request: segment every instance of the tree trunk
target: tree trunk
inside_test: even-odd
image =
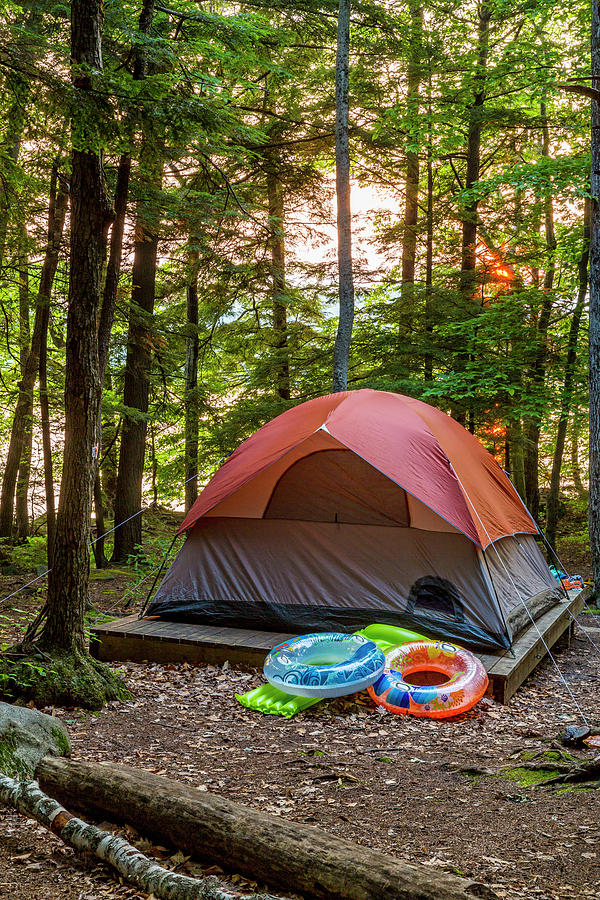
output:
[[[352,266],[352,243],[350,185],[350,166],[348,126],[349,118],[349,59],[350,37],[350,0],[339,0],[336,67],[336,183],[339,287],[339,318],[334,350],[332,392],[338,392],[347,390],[350,349],[354,316],[354,290]]]
[[[197,382],[199,342],[198,331],[198,265],[199,255],[197,249],[192,249],[189,254],[189,277],[186,295],[186,312],[187,326],[185,372],[185,395],[184,399],[185,411],[185,508],[186,514],[198,497],[198,477],[199,411]]]
[[[409,334],[414,313],[414,290],[417,244],[418,201],[420,169],[419,162],[419,118],[421,71],[421,54],[423,15],[419,0],[409,0],[410,21],[406,103],[407,113],[412,119],[407,137],[405,198],[402,255],[401,265],[402,305],[405,314],[400,336],[404,330]]]
[[[591,559],[596,598],[600,587],[600,205],[599,201],[600,193],[600,104],[592,99],[591,106],[591,220],[589,274],[589,527]],[[600,90],[600,6],[597,0],[592,1],[591,45],[591,60],[592,86],[596,91]]]
[[[581,463],[579,455],[579,444],[580,430],[579,411],[576,404],[572,415],[571,436],[571,467],[574,486],[580,500],[584,502],[589,502],[589,495],[582,481],[581,472]]]
[[[29,96],[30,86],[28,81],[21,73],[13,72],[8,75],[9,84],[4,89],[9,88],[15,99],[10,107],[6,121],[7,126],[4,138],[2,142],[2,155],[4,166],[4,170],[0,179],[0,287],[2,286],[4,257],[11,207],[14,201],[12,193],[11,176],[14,176],[19,156],[23,135],[27,102]]]
[[[45,305],[42,312],[42,320],[39,363],[39,399],[43,454],[46,513],[47,547],[47,556],[48,568],[51,568],[53,555],[56,526],[55,498],[54,489],[53,468],[47,376],[47,340],[49,320],[49,306]]]
[[[15,507],[16,535],[18,541],[24,541],[29,536],[30,530],[28,501],[33,439],[33,417],[32,415],[26,428],[23,452],[18,473],[16,488]]]
[[[525,503],[525,480],[522,425],[520,420],[509,423],[507,427],[510,459],[511,463],[511,479],[519,496]]]
[[[23,377],[30,348],[31,331],[30,324],[29,268],[28,249],[28,236],[23,222],[19,235],[18,258],[18,284],[19,306],[19,354],[20,376]]]
[[[156,509],[158,502],[158,490],[157,486],[158,462],[156,452],[154,423],[150,423],[150,448],[151,476],[152,503]]]
[[[33,413],[33,391],[38,372],[44,317],[48,310],[53,282],[57,264],[68,200],[68,195],[60,183],[57,188],[57,171],[55,166],[53,172],[49,203],[48,226],[48,240],[40,277],[31,344],[23,376],[20,382],[17,403],[13,419],[9,447],[7,453],[0,497],[0,537],[10,537],[13,525],[14,498],[18,471]]]
[[[432,143],[433,137],[432,128],[431,91],[431,75],[429,81],[429,97],[428,110],[429,114],[428,133],[427,168],[427,199],[426,222],[426,261],[425,284],[425,329],[426,351],[424,357],[424,379],[427,383],[433,380],[433,355],[431,351],[431,344],[434,322],[432,305],[433,285],[433,233],[434,227],[433,204],[433,152]]]
[[[475,85],[472,103],[469,112],[467,155],[467,165],[465,183],[465,190],[472,189],[479,179],[482,126],[486,93],[485,83],[489,46],[489,31],[491,16],[491,9],[485,1],[479,6],[478,21],[478,52],[475,73]],[[477,300],[476,251],[478,220],[478,199],[473,199],[466,203],[463,210],[460,288],[466,300]]]
[[[98,330],[99,362],[99,378],[102,386],[104,383],[120,275],[124,232],[129,192],[129,187],[132,159],[127,153],[120,157],[117,175],[114,203],[115,218],[112,226],[110,244]],[[109,565],[105,553],[103,497],[99,470],[97,470],[94,483],[94,502],[96,522],[96,539],[93,546],[96,567],[101,569]],[[147,63],[147,51],[136,43],[133,50],[134,56],[132,77],[136,80],[142,80],[146,77]],[[138,23],[138,31],[146,37],[150,32],[154,13],[155,0],[144,0]],[[99,414],[97,442],[100,451],[102,443],[102,422]],[[128,124],[129,131],[133,131],[133,118]]]
[[[474,70],[474,80],[473,99],[469,109],[467,148],[467,162],[464,188],[468,191],[479,182],[482,128],[486,95],[486,80],[489,49],[489,32],[491,16],[491,9],[486,0],[482,1],[478,8],[477,59]],[[479,313],[482,299],[479,295],[477,271],[478,200],[475,196],[463,205],[462,216],[461,266],[459,284],[459,289],[465,301],[465,308],[468,315]],[[454,404],[451,410],[451,415],[464,426],[474,431],[474,411],[472,405],[467,408],[459,401]],[[465,371],[474,358],[471,351],[459,351],[455,364],[459,370]]]
[[[537,345],[528,378],[531,391],[535,394],[543,390],[546,372],[548,328],[554,299],[553,292],[556,263],[556,242],[552,193],[548,188],[543,199],[546,251],[546,263],[543,287],[544,293],[537,325]],[[539,490],[539,444],[542,417],[542,413],[527,417],[524,423],[525,439],[524,443],[525,463],[526,503],[534,519],[538,520],[540,499]],[[542,137],[541,154],[542,158],[548,158],[550,153],[549,131],[548,127],[546,104],[542,101],[540,111],[542,123]]]
[[[397,858],[354,843],[314,827],[275,817],[149,772],[111,763],[95,764],[45,757],[35,771],[41,787],[62,802],[114,821],[126,821],[141,832],[219,865],[230,865],[247,877],[285,889],[291,887],[305,897],[326,900],[465,900],[470,896],[495,897],[493,892],[468,880],[423,866],[403,862]]]
[[[109,508],[114,511],[114,505],[116,493],[118,462],[118,444],[122,420],[108,420],[103,427],[103,452],[100,472],[103,491],[103,495]],[[107,372],[105,383],[110,390],[112,379]]]
[[[99,368],[99,379],[102,387],[104,382],[109,353],[112,328],[116,303],[122,256],[123,239],[127,206],[131,165],[131,156],[122,155],[119,162],[114,200],[115,218],[112,226],[108,261],[106,270],[103,296],[98,328]],[[94,480],[93,496],[94,500],[96,536],[93,545],[94,560],[97,569],[106,568],[109,564],[105,551],[105,527],[103,497],[99,467],[100,451],[102,444],[102,417],[100,408],[97,432],[98,462]]]
[[[19,308],[19,343],[20,375],[23,379],[30,347],[30,325],[29,318],[30,314],[27,235],[24,225],[20,230],[18,256]],[[24,448],[19,468],[16,489],[16,503],[15,508],[17,532],[17,539],[21,541],[27,538],[30,530],[29,523],[28,497],[32,451],[33,425],[33,417],[31,417],[25,438]]]
[[[152,353],[152,321],[154,309],[156,269],[159,234],[159,214],[152,196],[161,187],[162,171],[162,158],[160,154],[160,144],[147,122],[142,153],[143,180],[149,196],[137,205],[130,312],[123,398],[124,406],[138,411],[134,417],[125,413],[123,420],[115,502],[115,533],[113,562],[125,562],[142,544],[141,516],[137,515],[142,505],[142,485],[146,444],[147,421]]]
[[[97,319],[99,310],[102,255],[111,214],[105,190],[101,152],[76,149],[72,151],[70,273],[67,321],[65,383],[65,436],[63,468],[52,567],[49,577],[46,618],[39,643],[44,648],[69,653],[85,653],[84,613],[88,595],[90,548],[90,519],[95,463],[92,451],[96,444],[101,391],[98,373]],[[75,93],[81,92],[81,106],[85,109],[89,102],[85,96],[92,90],[92,78],[88,71],[102,71],[102,39],[103,9],[102,0],[73,0],[71,7],[71,46],[72,74]]]
[[[283,191],[281,182],[276,175],[279,159],[274,158],[267,171],[267,185],[270,234],[272,301],[272,322],[274,334],[275,363],[274,382],[278,396],[283,400],[290,400],[290,379],[286,297],[284,212]]]
[[[121,267],[123,239],[128,199],[132,157],[124,153],[120,158],[117,173],[114,202],[114,218],[111,231],[111,237],[98,330],[99,358],[99,375],[103,385],[107,362]],[[147,51],[137,43],[133,47],[133,65],[132,78],[138,81],[145,79],[147,68]],[[138,31],[145,36],[149,35],[153,20],[155,0],[144,0],[138,23]],[[133,119],[127,123],[128,130],[133,131],[134,123]]]
[[[579,264],[579,287],[577,301],[572,317],[569,331],[565,372],[556,442],[553,459],[550,489],[547,501],[546,535],[552,549],[556,551],[556,532],[559,509],[560,478],[575,375],[577,359],[577,347],[580,323],[584,308],[587,293],[590,228],[590,201],[587,197],[585,203],[583,234],[583,246]]]
[[[52,798],[40,790],[37,782],[13,779],[0,773],[0,801],[26,817],[34,819],[56,835],[66,844],[80,852],[94,855],[114,869],[120,877],[158,900],[237,900],[240,896],[238,891],[232,892],[222,890],[217,880],[209,876],[198,879],[176,873],[160,866],[119,836],[88,824],[70,813]],[[245,900],[278,900],[262,893],[247,895]]]

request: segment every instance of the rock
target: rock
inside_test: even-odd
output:
[[[0,702],[0,772],[13,777],[27,778],[32,776],[40,760],[45,756],[69,756],[71,748],[67,730],[60,720],[36,710]]]
[[[591,734],[591,729],[586,726],[576,727],[578,726],[569,725],[560,737],[561,742],[563,746],[580,747],[585,739]]]

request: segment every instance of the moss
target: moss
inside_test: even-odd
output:
[[[46,706],[53,705],[82,707],[88,709],[100,709],[107,701],[131,699],[131,695],[122,679],[103,663],[82,652],[35,655],[15,660],[5,658],[0,663],[0,698],[12,703],[33,701],[36,706]]]
[[[71,753],[71,748],[67,737],[62,729],[58,728],[52,728],[52,734],[59,752],[59,755],[69,757]]]
[[[577,758],[565,751],[548,750],[542,753],[533,751],[526,751],[521,754],[522,761],[529,761],[534,759],[539,762],[558,763],[563,763],[566,761],[577,762]]]
[[[133,573],[129,569],[113,567],[114,568],[98,569],[93,569],[90,571],[89,578],[90,582],[101,582],[113,580],[117,577],[127,576],[131,578]]]
[[[501,773],[503,777],[515,782],[523,787],[531,786],[536,784],[541,781],[560,775],[559,771],[550,767],[542,769],[534,770],[521,767],[516,767]]]
[[[18,756],[16,740],[14,736],[9,734],[0,739],[0,772],[3,774],[13,778],[24,779],[31,777],[31,773]]]

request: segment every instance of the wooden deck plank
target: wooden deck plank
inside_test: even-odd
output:
[[[293,636],[289,633],[279,633],[233,628],[217,625],[171,622],[155,618],[139,618],[134,615],[93,627],[92,632],[91,653],[102,660],[174,662],[221,664],[227,660],[236,665],[261,666],[269,650]],[[537,628],[530,626],[515,641],[511,651],[477,654],[485,667],[490,681],[488,693],[501,702],[506,703],[546,654],[544,642],[551,648],[567,630],[584,606],[584,592],[571,592],[569,598],[546,613],[536,622]]]
[[[248,645],[260,649],[264,649],[266,653],[279,644],[290,639],[296,635],[289,633],[284,633],[256,632],[254,636],[250,636],[247,640]]]
[[[547,653],[546,646],[551,649],[559,638],[568,630],[577,615],[584,608],[584,592],[580,592],[572,598],[552,608],[521,634],[513,644],[512,652],[506,651],[488,671],[490,682],[489,693],[502,703],[506,704]]]
[[[498,656],[495,654],[479,654],[478,652],[477,656],[484,666],[488,675],[491,670],[496,664],[498,660]]]
[[[102,633],[109,632],[127,630],[127,628],[133,627],[137,622],[144,621],[139,619],[137,615],[132,615],[123,617],[104,623],[95,625],[94,630]]]

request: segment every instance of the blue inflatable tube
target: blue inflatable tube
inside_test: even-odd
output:
[[[357,634],[329,633],[302,635],[283,643],[270,650],[264,664],[264,674],[271,685],[287,693],[299,696],[322,698],[343,696],[365,689],[379,678],[385,666],[384,653],[371,641]]]

